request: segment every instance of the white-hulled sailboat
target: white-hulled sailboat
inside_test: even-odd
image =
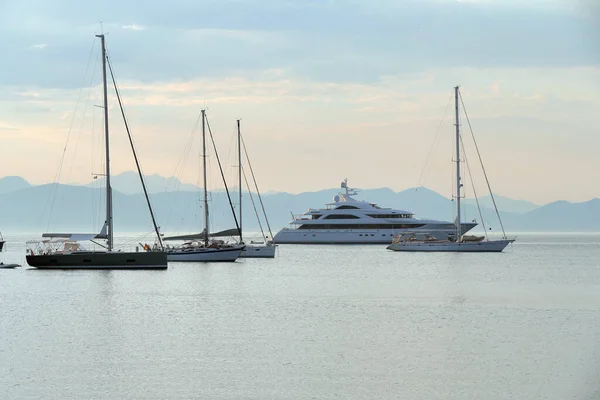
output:
[[[132,252],[114,250],[113,229],[113,212],[110,164],[109,128],[108,111],[107,80],[107,65],[108,57],[106,53],[105,35],[95,35],[101,39],[103,76],[103,99],[106,166],[106,221],[99,234],[43,233],[41,241],[28,241],[26,260],[29,265],[41,269],[167,269],[167,257],[165,252],[161,250],[156,251]],[[125,124],[136,163],[157,237],[160,250],[162,248],[162,243],[143,178],[129,129],[125,119]],[[87,250],[80,242],[89,241],[103,248],[103,250]],[[121,111],[124,115],[119,93],[115,83],[115,89]],[[102,244],[98,240],[105,240],[107,244]],[[110,64],[113,83],[115,81]]]
[[[248,193],[253,205],[254,209],[264,241],[260,242],[256,242],[244,243],[243,239],[242,220],[242,174],[244,174],[242,166],[242,140],[240,126],[240,121],[238,118],[237,123],[238,155],[238,167],[239,207],[239,232],[240,242],[245,244],[246,247],[239,257],[246,258],[274,258],[277,247],[272,240],[267,240],[257,211],[247,179],[245,179],[248,189]],[[244,144],[245,155],[248,162],[254,183],[268,229],[272,239],[272,234],[268,220],[256,181],[245,146]]]
[[[234,262],[240,255],[245,247],[243,244],[229,244],[213,238],[218,237],[239,235],[239,226],[235,229],[218,232],[211,235],[209,228],[209,216],[207,182],[206,147],[206,117],[205,110],[201,110],[202,122],[203,167],[204,213],[205,228],[203,232],[196,234],[166,237],[165,240],[184,241],[181,245],[173,247],[167,247],[167,258],[169,261],[192,262]]]
[[[461,221],[461,171],[460,166],[461,160],[460,155],[461,139],[459,117],[459,87],[454,87],[455,107],[456,159],[456,185],[457,189],[456,198],[456,217],[455,221],[456,231],[455,236],[446,240],[441,240],[430,235],[424,234],[413,234],[397,235],[387,249],[395,251],[424,252],[502,252],[507,245],[515,241],[515,239],[508,239],[503,229],[503,238],[498,240],[491,240],[487,239],[487,232],[485,237],[463,236],[460,231]],[[491,189],[490,192],[499,220],[500,218]]]

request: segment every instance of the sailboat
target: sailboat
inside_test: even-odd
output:
[[[5,243],[5,241],[0,231],[0,253],[3,249],[3,247]]]
[[[455,236],[444,240],[425,234],[418,235],[414,233],[406,235],[397,235],[387,249],[395,251],[426,252],[501,252],[511,243],[516,239],[508,239],[503,228],[503,235],[502,239],[496,240],[491,240],[487,239],[487,232],[485,237],[465,236],[461,235],[461,187],[463,186],[461,182],[461,155],[460,151],[461,143],[461,138],[459,118],[459,86],[454,87],[455,107],[456,158],[456,185],[457,189],[456,198],[456,217],[455,221],[456,231]],[[495,204],[492,192],[490,188],[490,195]],[[500,216],[495,206],[499,220]]]
[[[43,233],[41,241],[28,241],[26,260],[29,265],[41,269],[167,269],[167,255],[162,249],[162,243],[147,192],[126,120],[125,124],[129,137],[138,170],[160,247],[157,251],[131,252],[114,250],[113,225],[113,211],[110,166],[109,128],[108,111],[107,80],[107,58],[104,34],[95,36],[101,38],[103,77],[103,97],[106,168],[106,220],[99,234]],[[86,250],[81,241],[89,241],[103,248],[103,250]],[[123,110],[116,84],[115,89],[121,110]],[[113,81],[112,68],[109,64]],[[103,245],[99,240],[106,241]]]
[[[203,169],[204,203],[204,218],[205,224],[204,231],[198,234],[165,237],[165,240],[184,240],[182,245],[173,247],[167,246],[167,259],[171,261],[194,262],[232,262],[236,260],[245,248],[245,244],[229,244],[213,238],[220,236],[230,236],[239,234],[240,228],[218,232],[212,235],[210,234],[209,225],[209,216],[207,182],[206,145],[206,115],[205,110],[201,110],[202,122]]]
[[[252,241],[246,244],[245,250],[241,253],[240,257],[247,258],[274,258],[277,246],[272,241],[265,241],[263,242],[256,242]],[[237,123],[238,153],[238,170],[239,204],[239,232],[240,242],[244,243],[243,239],[242,220],[242,176],[243,172],[242,167],[242,143],[240,125],[240,121],[238,118]],[[265,219],[270,233],[270,227],[258,189],[253,172],[252,175],[257,192],[262,208]],[[248,187],[251,200],[254,207],[263,238],[265,238],[264,232],[252,197],[250,187]],[[249,163],[247,152],[246,153],[246,157]]]

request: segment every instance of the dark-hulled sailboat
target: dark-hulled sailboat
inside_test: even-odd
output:
[[[145,185],[129,129],[125,119],[125,124],[136,163],[158,240],[157,251],[130,252],[114,250],[112,190],[111,186],[108,107],[107,86],[107,58],[105,42],[105,35],[95,35],[101,39],[103,78],[103,97],[106,162],[106,221],[100,233],[96,234],[44,233],[41,241],[27,241],[27,251],[26,260],[29,265],[41,269],[167,269],[167,255],[163,250],[162,242],[150,203]],[[103,248],[103,250],[86,250],[80,242],[89,241]],[[124,117],[123,109],[118,90],[115,83],[115,90],[121,111]],[[109,63],[113,84],[115,81],[112,68]],[[99,243],[102,239],[106,244]]]

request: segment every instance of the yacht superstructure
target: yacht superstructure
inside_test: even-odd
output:
[[[334,196],[334,202],[326,204],[326,209],[310,209],[290,222],[290,227],[284,228],[275,235],[274,242],[278,244],[374,244],[391,243],[395,235],[409,232],[414,233],[427,233],[444,240],[456,233],[456,227],[453,222],[416,218],[412,212],[389,208],[383,208],[373,203],[352,198],[357,194],[356,190],[349,188],[346,179],[340,184],[343,191]],[[461,223],[461,234],[465,233],[477,225],[477,222]]]

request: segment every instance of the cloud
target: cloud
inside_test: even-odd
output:
[[[124,29],[132,30],[137,31],[141,31],[147,29],[144,27],[139,25],[133,24],[129,25],[124,25],[123,28]]]
[[[47,46],[47,44],[35,44],[30,46],[31,49],[40,50],[42,50],[46,48]]]
[[[600,145],[591,128],[600,125],[598,118],[600,83],[599,23],[592,16],[596,1],[578,8],[578,1],[556,0],[517,1],[395,0],[354,1],[230,0],[210,1],[172,0],[166,9],[160,0],[147,0],[142,7],[130,0],[113,0],[81,6],[79,0],[55,0],[50,8],[44,0],[5,0],[0,18],[0,35],[11,40],[0,41],[0,52],[6,55],[0,80],[0,117],[16,130],[11,147],[28,149],[51,165],[61,152],[71,119],[75,131],[91,137],[101,131],[101,125],[90,133],[79,114],[92,113],[96,125],[102,118],[94,104],[101,104],[99,45],[93,34],[100,32],[99,20],[104,20],[108,49],[134,134],[139,138],[141,152],[156,161],[146,167],[161,175],[172,170],[173,159],[179,155],[200,108],[208,106],[214,132],[229,132],[235,118],[244,116],[266,187],[283,189],[289,178],[272,169],[273,165],[304,165],[309,171],[297,177],[298,187],[318,189],[348,174],[369,182],[373,175],[380,179],[373,185],[389,186],[389,175],[373,171],[393,171],[399,189],[410,185],[411,173],[420,168],[453,86],[459,84],[475,129],[482,132],[484,148],[491,149],[490,170],[503,171],[508,153],[529,153],[528,161],[516,160],[514,166],[525,170],[534,163],[557,174],[556,181],[584,170],[600,169],[599,159],[587,153]],[[111,100],[110,116],[115,136],[115,169],[127,169],[118,161],[131,158],[118,152],[129,144],[119,145],[119,109]],[[10,168],[30,168],[30,175],[43,174],[35,165],[23,166],[16,150],[4,155]],[[574,165],[552,164],[556,149],[572,155]],[[331,153],[331,157],[302,158],[317,144]],[[373,157],[364,157],[366,140],[376,146]],[[527,185],[525,175],[518,177],[520,184],[537,196],[535,185]],[[33,51],[32,42],[48,44],[42,51]],[[514,176],[506,176],[506,187],[513,186]],[[144,29],[143,39],[130,31]],[[571,141],[556,138],[567,131]],[[406,167],[397,172],[398,157]],[[31,112],[27,115],[15,113],[15,109]],[[78,116],[73,114],[79,97]],[[108,12],[118,6],[119,14]]]
[[[451,68],[468,66],[482,68],[562,67],[600,65],[600,54],[597,50],[597,28],[594,21],[573,12],[565,12],[557,6],[544,8],[540,2],[524,5],[516,2],[460,3],[453,1],[376,1],[368,5],[356,2],[227,1],[199,3],[190,1],[174,0],[167,10],[155,0],[150,0],[143,9],[129,1],[119,2],[119,16],[104,20],[104,29],[111,32],[107,46],[118,64],[121,78],[136,78],[146,82],[174,79],[189,80],[200,76],[217,78],[270,69],[291,70],[297,75],[325,82],[376,82],[381,76],[423,71],[435,66]],[[85,69],[93,35],[99,28],[97,21],[117,0],[108,0],[107,6],[92,5],[84,11],[74,0],[58,0],[52,9],[21,6],[16,0],[8,0],[11,6],[0,20],[0,34],[12,40],[0,43],[0,52],[16,55],[8,60],[0,84],[28,83],[56,87],[74,87]],[[16,49],[21,44],[38,40],[42,33],[52,45],[52,52],[22,54]],[[143,40],[127,30],[146,29]],[[12,20],[22,16],[31,23],[17,25]],[[208,14],[211,18],[197,18]]]
[[[0,131],[15,131],[19,130],[19,129],[6,122],[0,120]]]

